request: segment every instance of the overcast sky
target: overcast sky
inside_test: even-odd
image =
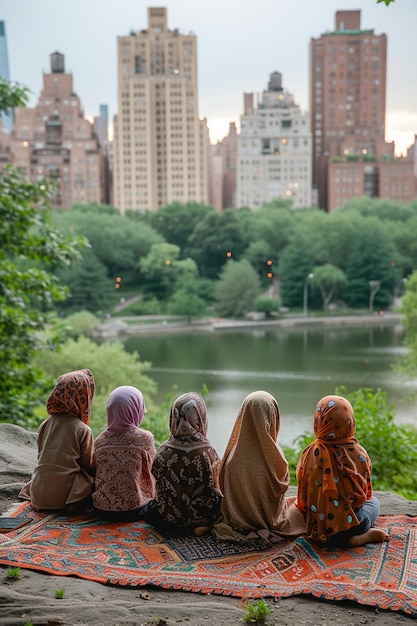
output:
[[[397,148],[408,146],[417,132],[417,0],[397,0],[388,7],[373,0],[172,0],[151,3],[138,0],[0,0],[0,19],[6,22],[10,76],[12,80],[28,86],[32,92],[30,107],[36,104],[42,85],[42,73],[50,71],[50,54],[57,50],[65,55],[66,71],[73,73],[75,90],[81,100],[86,117],[98,115],[99,104],[108,104],[111,118],[117,111],[117,37],[147,27],[147,6],[166,6],[168,13],[168,27],[185,33],[192,32],[198,36],[199,115],[207,118],[212,132],[212,141],[224,132],[230,120],[238,123],[242,112],[244,92],[260,93],[266,86],[271,72],[278,71],[283,74],[284,87],[289,89],[302,109],[308,109],[309,51],[310,39],[334,28],[335,10],[361,9],[362,29],[374,28],[376,34],[388,34],[387,138],[396,140]]]

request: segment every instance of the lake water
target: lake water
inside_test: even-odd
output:
[[[175,384],[175,397],[187,391],[201,391],[205,384],[208,389],[207,403],[209,420],[209,435],[219,454],[223,453],[240,405],[247,394],[258,389],[263,389],[275,396],[280,406],[281,426],[279,440],[282,445],[291,445],[296,437],[312,428],[312,419],[316,402],[325,395],[335,392],[336,387],[343,385],[351,392],[361,387],[380,388],[387,392],[389,401],[396,407],[395,418],[398,423],[417,423],[417,404],[415,399],[409,401],[409,394],[417,389],[416,382],[406,381],[391,370],[397,358],[405,350],[402,346],[403,329],[398,325],[367,327],[268,329],[255,329],[232,331],[137,335],[126,339],[125,346],[128,351],[136,350],[142,359],[153,364],[148,373],[158,384],[157,402],[162,403]]]

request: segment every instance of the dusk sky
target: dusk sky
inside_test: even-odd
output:
[[[238,124],[242,112],[244,92],[262,93],[273,70],[283,73],[283,86],[294,94],[296,101],[304,111],[309,109],[309,40],[334,28],[334,17],[337,10],[361,9],[361,27],[388,35],[387,140],[395,139],[398,152],[412,144],[417,129],[417,0],[397,0],[388,7],[373,0],[258,0],[250,2],[239,0],[168,0],[151,4],[136,0],[0,0],[0,20],[5,20],[11,80],[29,87],[32,92],[30,106],[36,105],[42,85],[42,73],[50,71],[50,54],[57,50],[65,55],[66,71],[73,73],[75,93],[80,97],[86,117],[98,116],[99,104],[108,104],[110,117],[117,113],[117,38],[147,27],[147,6],[167,6],[169,28],[197,35],[198,49],[199,116],[208,118],[212,142],[224,135],[231,120]]]

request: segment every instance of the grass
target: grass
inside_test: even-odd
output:
[[[64,597],[65,591],[64,589],[60,589],[56,590],[54,595],[55,599],[62,599]]]
[[[244,621],[249,623],[262,624],[268,626],[266,619],[271,612],[271,610],[265,602],[264,600],[259,600],[255,601],[251,601],[247,602],[245,606],[245,610]]]
[[[19,579],[21,571],[21,567],[8,567],[6,570],[6,575],[9,580],[15,580]]]

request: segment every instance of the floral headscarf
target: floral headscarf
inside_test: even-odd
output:
[[[107,403],[108,431],[117,433],[135,429],[141,424],[146,410],[143,394],[136,388],[132,386],[120,386],[112,391],[109,396]]]
[[[95,385],[94,377],[92,373],[89,369],[83,369],[66,373],[60,376],[56,384],[47,401],[46,407],[49,415],[62,414],[68,414],[78,417],[86,424],[90,422],[92,401],[94,395]]]
[[[333,535],[359,524],[355,512],[364,502],[372,497],[371,473],[372,467],[368,454],[355,437],[355,421],[353,409],[348,400],[340,396],[330,395],[321,399],[317,405],[314,418],[314,427],[315,439],[302,453],[297,468],[298,493],[297,504],[306,514],[309,537],[325,542]]]
[[[206,437],[208,428],[206,403],[201,395],[195,392],[189,392],[178,397],[174,402],[171,408],[169,423],[171,437],[166,444],[172,445],[175,441],[176,446],[180,445],[189,448],[190,444],[205,445],[209,443]]]

